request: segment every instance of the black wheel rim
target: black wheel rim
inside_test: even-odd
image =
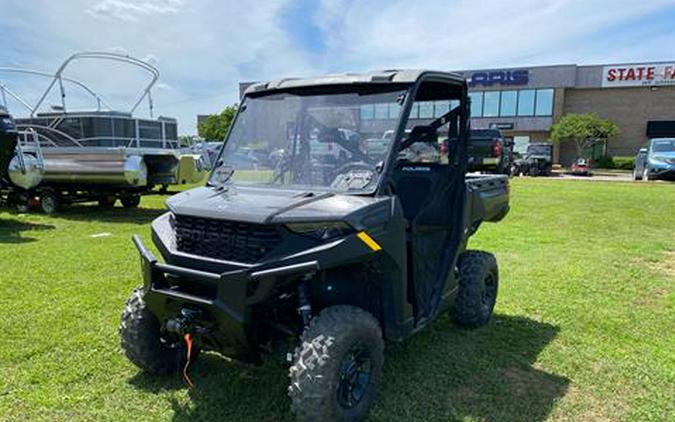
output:
[[[345,408],[352,408],[358,405],[366,394],[370,386],[372,368],[370,354],[363,345],[359,345],[352,348],[343,359],[340,366],[337,395],[338,404]]]
[[[484,312],[488,313],[490,312],[495,301],[496,295],[496,289],[497,285],[495,276],[493,273],[489,273],[485,278],[481,300]]]

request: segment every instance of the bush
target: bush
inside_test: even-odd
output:
[[[608,156],[606,157],[601,157],[595,161],[595,167],[602,169],[613,169],[628,170],[632,170],[634,167],[635,158],[628,156]]]
[[[616,169],[628,170],[632,170],[634,168],[635,162],[635,157],[629,156],[616,156],[612,158]]]
[[[596,168],[607,169],[612,169],[616,168],[614,162],[613,157],[609,156],[605,156],[607,157],[602,157],[597,159],[594,164]]]

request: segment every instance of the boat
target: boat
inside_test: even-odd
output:
[[[60,204],[96,200],[107,205],[119,198],[123,204],[137,205],[140,195],[150,193],[155,186],[166,187],[180,183],[178,163],[189,162],[190,158],[183,158],[179,148],[177,121],[173,118],[160,116],[155,119],[152,89],[159,77],[159,71],[150,63],[127,55],[105,52],[81,52],[68,57],[54,73],[28,69],[0,67],[0,73],[18,73],[49,78],[50,82],[38,101],[32,105],[0,80],[0,93],[4,106],[8,107],[8,98],[21,105],[27,115],[15,117],[17,131],[37,136],[37,146],[43,158],[43,173],[38,186],[29,188],[32,196],[43,197],[47,192],[51,203],[55,200]],[[68,74],[67,69],[74,61],[93,60],[121,63],[135,67],[147,73],[150,77],[139,97],[125,110],[114,109],[90,86]],[[68,104],[66,87],[82,90],[91,97],[95,105],[88,110],[71,110]],[[46,100],[55,88],[60,96],[62,104],[43,111]],[[149,117],[139,118],[134,114],[145,100],[148,105]]]

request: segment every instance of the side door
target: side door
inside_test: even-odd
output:
[[[454,272],[458,251],[463,241],[463,230],[462,221],[466,191],[465,180],[467,158],[468,120],[468,110],[465,84],[445,84],[437,80],[420,83],[414,100],[416,104],[447,104],[447,112],[440,117],[420,117],[408,119],[407,125],[410,133],[399,146],[401,150],[392,174],[393,188],[401,203],[407,224],[408,301],[413,305],[413,310],[418,326],[434,317],[444,297],[456,290],[457,284]]]

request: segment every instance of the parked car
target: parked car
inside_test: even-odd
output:
[[[158,260],[136,235],[133,239],[141,258],[143,286],[133,291],[123,311],[120,330],[122,348],[131,362],[151,374],[182,373],[189,382],[188,366],[203,351],[210,350],[255,364],[273,347],[294,344],[288,353],[291,407],[299,421],[348,421],[365,419],[383,379],[384,340],[401,341],[413,335],[445,313],[463,326],[476,327],[489,323],[498,293],[499,271],[496,257],[488,252],[467,249],[469,238],[486,222],[499,222],[509,211],[508,177],[501,175],[466,175],[465,152],[468,136],[468,99],[466,79],[453,73],[418,71],[390,71],[380,74],[334,76],[329,79],[286,80],[252,87],[255,95],[246,92],[238,113],[248,113],[233,123],[220,158],[206,186],[183,192],[167,200],[168,211],[151,223],[152,238],[163,260]],[[414,145],[434,145],[434,132],[445,124],[447,136],[459,140],[449,146],[459,160],[428,162],[399,161],[387,171],[379,171],[379,162],[366,155],[342,133],[335,140],[350,150],[349,162],[334,170],[331,180],[313,178],[312,159],[306,148],[288,148],[287,165],[269,173],[269,180],[242,181],[232,177],[231,160],[238,160],[230,144],[246,144],[243,134],[253,127],[287,128],[289,122],[304,122],[318,109],[342,117],[363,104],[395,101],[406,91],[404,110],[410,110],[413,101],[458,101],[460,105],[448,115],[412,129],[410,135],[394,134],[385,158],[391,163],[401,150]],[[397,127],[409,118],[404,114],[387,124]],[[298,134],[301,144],[309,139],[308,129]]]
[[[635,160],[635,166],[633,172],[633,179],[646,181],[659,179],[666,180],[675,180],[675,138],[654,138],[649,141],[647,147],[640,149]]]
[[[545,142],[539,142],[537,143],[530,143],[524,155],[514,159],[513,174],[516,175],[527,175],[535,177],[540,176],[550,176],[552,173],[553,153],[553,147],[551,143]]]
[[[510,174],[513,160],[513,143],[504,139],[500,131],[496,129],[476,129],[470,131],[470,141],[468,145],[467,152],[469,158],[468,167],[468,171],[477,171],[500,174]]]

